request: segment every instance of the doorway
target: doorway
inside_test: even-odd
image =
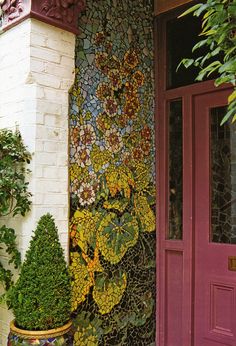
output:
[[[236,309],[235,305],[236,277],[236,231],[236,144],[235,127],[228,124],[219,126],[225,111],[230,90],[227,86],[215,89],[213,81],[198,83],[191,82],[191,76],[187,74],[188,82],[180,81],[186,77],[179,78],[176,87],[174,83],[174,71],[169,62],[179,64],[170,58],[170,48],[168,23],[178,15],[171,13],[160,18],[157,31],[157,53],[158,61],[156,81],[157,85],[157,161],[158,165],[157,180],[158,257],[158,280],[159,284],[158,301],[157,341],[159,346],[218,346],[222,345],[229,346],[236,344]]]

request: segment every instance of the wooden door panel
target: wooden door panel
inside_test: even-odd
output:
[[[230,140],[230,152],[227,151],[227,171],[232,181],[233,174],[230,169],[232,164],[231,153],[235,152],[233,144],[233,131],[229,129],[230,137],[214,137],[215,130],[219,134],[222,127],[216,127],[213,120],[215,115],[214,110],[219,109],[220,113],[226,111],[224,107],[227,103],[227,98],[230,92],[229,90],[223,90],[200,96],[196,96],[194,101],[195,107],[195,172],[195,285],[194,324],[195,346],[217,346],[221,345],[228,346],[236,346],[236,272],[229,270],[229,257],[236,255],[236,244],[230,244],[221,240],[214,240],[213,236],[214,222],[212,218],[216,209],[211,186],[216,168],[219,173],[217,176],[217,183],[222,177],[221,162],[214,162],[212,151],[215,147],[212,138],[216,138],[224,142],[224,150],[228,149],[227,140]],[[225,185],[221,186],[226,195]],[[222,175],[223,179],[227,179],[228,175]],[[232,221],[231,231],[235,228]],[[216,219],[220,228],[220,220]],[[223,151],[220,157],[224,157]],[[219,211],[222,205],[220,201]],[[223,133],[226,134],[226,127]]]

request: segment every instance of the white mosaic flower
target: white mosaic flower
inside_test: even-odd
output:
[[[78,165],[82,167],[83,169],[86,165],[87,166],[91,165],[90,152],[90,150],[84,146],[83,145],[79,147],[76,153],[76,156]]]
[[[105,135],[105,141],[107,149],[112,152],[115,153],[119,152],[123,146],[123,143],[122,138],[119,131],[114,127],[110,128],[112,129],[106,130]]]
[[[77,194],[79,198],[79,203],[83,206],[92,204],[95,200],[95,193],[93,185],[92,185],[88,183],[82,183],[79,189],[77,190]]]
[[[93,126],[90,124],[85,124],[87,125],[82,125],[80,128],[79,134],[79,138],[82,144],[85,145],[92,145],[96,140],[96,135]]]

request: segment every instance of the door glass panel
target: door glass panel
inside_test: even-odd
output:
[[[219,243],[227,243],[236,244],[236,126],[228,122],[221,126],[220,123],[226,111],[225,107],[211,109],[211,172],[211,241]]]
[[[183,163],[182,150],[183,146],[182,135],[182,100],[171,101],[169,107],[169,158],[168,163],[169,161],[169,226],[168,239],[182,239],[182,208],[183,198],[182,194],[183,178]]]

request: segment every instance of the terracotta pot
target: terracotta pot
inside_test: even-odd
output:
[[[69,332],[72,325],[71,321],[65,325],[57,328],[44,331],[30,331],[21,329],[16,327],[14,319],[10,324],[10,332],[8,338],[8,342],[7,346],[26,346],[30,345],[45,346],[71,346],[72,342],[70,339]]]

